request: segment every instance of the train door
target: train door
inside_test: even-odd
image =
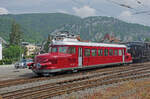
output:
[[[82,61],[83,63],[82,56],[83,58],[82,52],[82,48],[79,47],[78,50],[78,66],[81,67],[82,67]]]
[[[124,64],[125,60],[125,49],[123,49],[122,52],[123,56],[122,54],[123,62]]]

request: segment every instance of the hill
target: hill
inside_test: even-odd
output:
[[[5,15],[1,15],[0,18],[0,36],[2,37],[8,41],[10,39],[8,38],[10,31],[11,33],[11,24],[13,21],[14,20],[21,25],[21,29],[24,33],[24,39],[25,41],[34,42],[40,42],[45,39],[46,39],[48,34],[56,32],[56,31],[65,30],[76,33],[77,34],[81,33],[80,34],[83,39],[88,40],[98,41],[105,35],[103,34],[109,33],[115,35],[122,40],[134,40],[144,38],[150,36],[150,27],[137,24],[135,24],[127,23],[111,17],[107,17],[97,16],[93,17],[81,18],[76,16],[60,13],[36,13],[32,14],[28,14],[10,15],[12,14]]]

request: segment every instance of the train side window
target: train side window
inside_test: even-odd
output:
[[[108,56],[108,49],[105,49],[104,52],[104,56]]]
[[[69,47],[67,53],[70,54],[75,54],[76,52],[76,48],[74,47]]]
[[[122,56],[122,51],[123,50],[119,49],[119,56]]]
[[[109,49],[109,56],[113,56],[113,49]]]
[[[84,56],[90,56],[90,49],[85,49],[84,52]]]
[[[118,56],[118,50],[116,48],[114,51],[114,55],[117,56]]]
[[[91,52],[92,52],[92,56],[97,56],[96,53],[97,55],[96,51],[98,51],[96,49],[92,49]]]
[[[98,52],[98,56],[103,56],[103,49],[99,49]]]

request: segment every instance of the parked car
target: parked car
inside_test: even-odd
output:
[[[32,63],[34,61],[31,59],[23,59],[15,63],[15,65],[14,65],[16,69],[21,68],[27,68],[27,64]]]

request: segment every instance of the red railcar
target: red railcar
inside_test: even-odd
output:
[[[31,69],[37,74],[48,75],[52,73],[70,70],[75,70],[91,68],[106,66],[110,65],[125,64],[130,63],[132,62],[132,58],[130,54],[128,53],[127,52],[127,48],[125,45],[113,44],[98,43],[86,42],[82,42],[74,40],[55,40],[50,47],[50,49],[49,53],[43,54],[36,56],[33,64],[29,64],[33,66],[32,67]]]

